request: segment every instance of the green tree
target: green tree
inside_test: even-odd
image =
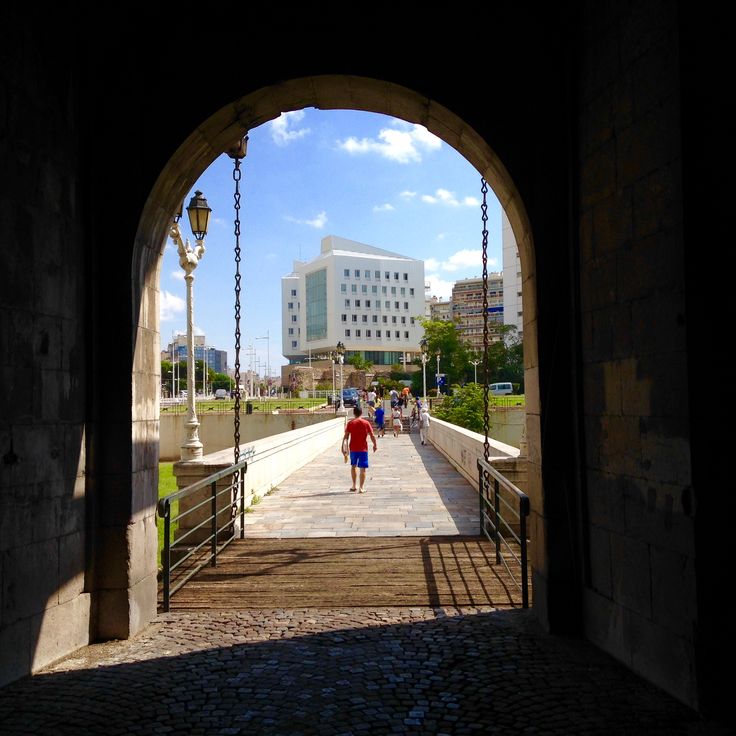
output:
[[[483,388],[481,384],[469,383],[464,386],[456,386],[451,396],[444,398],[441,403],[435,406],[433,412],[436,417],[475,432],[482,433],[484,413]]]
[[[218,373],[213,371],[210,376],[211,385],[213,391],[220,389],[225,389],[229,391],[234,385],[233,379],[225,373]]]
[[[373,367],[373,363],[365,358],[361,352],[355,352],[350,358],[347,362],[351,365],[357,370],[369,371]]]
[[[467,379],[467,371],[469,364],[469,347],[462,339],[455,323],[450,321],[431,320],[420,318],[420,322],[423,328],[428,350],[429,360],[427,364],[427,380],[428,386],[435,386],[435,378],[437,363],[436,357],[439,350],[440,356],[440,373],[446,374],[447,384],[462,383]]]

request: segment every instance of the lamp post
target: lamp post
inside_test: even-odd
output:
[[[332,400],[334,403],[336,399],[335,390],[335,371],[336,355],[336,351],[330,351],[330,358],[332,365]]]
[[[477,383],[477,366],[482,362],[479,360],[472,360],[471,363],[474,367],[474,383],[478,384]]]
[[[440,362],[441,352],[439,349],[436,354],[437,370],[436,368],[437,380],[437,395],[439,396],[441,392],[439,380],[440,366]]]
[[[336,349],[337,358],[340,366],[340,407],[341,413],[344,413],[344,408],[342,400],[343,382],[343,365],[344,361],[345,347],[343,343],[340,340],[337,344]]]
[[[267,389],[267,392],[269,392],[270,368],[270,330],[267,330],[267,334],[268,335],[254,338],[254,339],[259,340],[265,339],[267,342],[267,351],[266,374],[266,379],[265,381]]]
[[[186,439],[181,446],[181,460],[193,460],[201,458],[203,454],[203,447],[198,435],[199,422],[195,410],[195,397],[196,387],[193,331],[194,327],[193,308],[193,292],[194,272],[205,253],[204,240],[207,233],[211,209],[201,191],[196,191],[187,208],[191,230],[195,238],[196,244],[192,249],[188,239],[183,242],[179,228],[179,220],[181,216],[181,208],[175,216],[169,235],[177,246],[180,267],[185,271],[186,291],[187,325],[187,401]]]
[[[426,365],[428,361],[428,347],[426,338],[422,338],[420,342],[421,354],[422,367],[423,379],[423,406],[427,406],[426,378]]]

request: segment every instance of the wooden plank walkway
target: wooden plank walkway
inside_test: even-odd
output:
[[[495,565],[494,546],[482,537],[403,537],[272,539],[236,540],[218,556],[218,566],[205,568],[172,598],[171,611],[291,608],[484,606],[503,608],[521,607],[521,595],[503,565]]]

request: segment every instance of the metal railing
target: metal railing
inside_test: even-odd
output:
[[[480,515],[480,533],[495,543],[496,563],[504,565],[514,583],[521,590],[523,607],[528,609],[529,601],[527,531],[527,518],[530,512],[529,497],[482,458],[477,461],[478,472]],[[520,581],[514,574],[508,565],[507,556],[520,566]],[[501,493],[502,487],[512,500],[518,502],[518,510]],[[502,543],[506,549],[507,555],[502,554]],[[512,546],[510,539],[516,543],[516,547]],[[502,513],[502,504],[505,509]]]
[[[216,566],[218,553],[235,538],[235,520],[240,514],[240,537],[244,538],[245,488],[244,480],[247,469],[247,459],[244,459],[187,487],[164,497],[158,501],[158,514],[164,521],[164,541],[162,556],[163,610],[169,612],[171,596],[177,591],[194,575],[206,565]],[[202,520],[178,536],[176,540],[177,559],[172,565],[172,542],[171,535],[172,525],[196,511],[203,510],[209,504],[209,514]],[[204,498],[180,513],[172,515],[172,505],[209,487],[209,494],[203,494]],[[218,500],[225,494],[229,494],[229,501],[218,508]],[[218,490],[218,482],[229,477],[231,482]],[[172,587],[172,573],[180,571]],[[223,524],[219,525],[220,518],[226,514],[227,518]],[[202,534],[209,532],[202,540],[195,539]]]

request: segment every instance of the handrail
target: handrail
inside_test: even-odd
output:
[[[528,574],[527,525],[526,520],[530,512],[530,504],[528,496],[506,478],[485,459],[479,457],[477,464],[479,473],[478,480],[480,515],[480,533],[495,543],[496,553],[496,563],[504,565],[515,585],[521,590],[523,608],[529,608]],[[520,567],[520,582],[514,575],[501,551],[502,543],[510,556]],[[510,524],[501,513],[501,504],[507,507],[510,515],[515,517],[519,525],[519,534],[515,533]],[[518,511],[505,499],[500,496],[501,487],[511,493],[512,497],[518,500]],[[520,552],[518,556],[502,531],[502,526],[508,530],[508,534],[518,545]],[[493,492],[491,498],[491,482],[493,487]],[[489,526],[492,531],[489,535]]]
[[[171,596],[181,588],[191,577],[208,564],[217,566],[217,554],[235,538],[234,518],[240,513],[240,537],[244,538],[245,488],[245,475],[249,461],[247,457],[234,464],[159,500],[157,507],[158,514],[164,521],[164,546],[162,551],[163,607],[165,612],[169,612]],[[209,501],[211,507],[209,516],[179,538],[179,542],[194,532],[210,526],[210,534],[188,551],[172,565],[171,560],[171,524],[205,505]],[[190,508],[172,517],[172,504],[191,495],[209,486],[210,490],[209,497]],[[209,543],[210,547],[209,554],[195,564],[193,569],[182,576],[172,588],[171,581],[171,573],[196,554]],[[226,493],[230,494],[232,500],[229,505],[218,510],[218,498]],[[229,477],[233,478],[227,487],[217,490],[217,482]],[[228,515],[226,523],[218,526],[218,518],[226,511]],[[224,540],[220,539],[222,531],[229,532]]]

